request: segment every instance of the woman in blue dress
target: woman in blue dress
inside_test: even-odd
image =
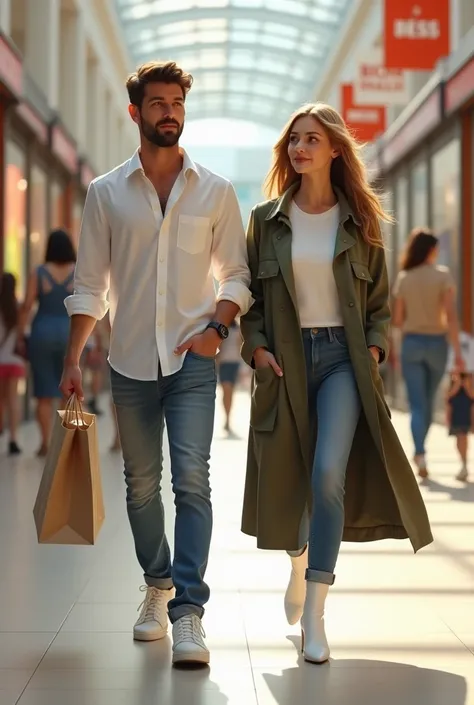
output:
[[[32,273],[29,280],[21,317],[20,333],[24,333],[36,303],[37,307],[31,323],[31,331],[28,344],[28,356],[31,366],[33,378],[34,395],[37,400],[37,419],[41,435],[41,443],[37,456],[46,456],[50,439],[53,411],[53,401],[62,397],[59,389],[69,330],[69,319],[63,300],[72,293],[76,253],[72,240],[64,230],[53,230],[49,237],[46,250],[45,262]]]

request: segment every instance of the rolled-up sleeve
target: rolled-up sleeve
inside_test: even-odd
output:
[[[74,281],[74,293],[65,299],[65,305],[69,316],[81,314],[100,320],[105,316],[109,307],[107,296],[109,290],[110,274],[110,228],[104,215],[96,185],[93,181],[89,187],[85,203],[81,227],[77,260]]]
[[[213,237],[212,266],[212,273],[218,284],[217,301],[228,300],[239,306],[241,315],[246,314],[252,305],[253,301],[249,288],[250,280],[245,234],[238,202],[236,194],[231,184],[227,183],[218,216],[214,224]]]

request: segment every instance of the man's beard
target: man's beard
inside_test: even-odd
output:
[[[144,137],[155,146],[165,148],[174,146],[178,143],[184,128],[184,124],[180,126],[177,120],[169,119],[158,122],[155,126],[148,122],[141,115],[141,127]],[[177,129],[164,132],[159,131],[161,125],[167,125],[171,124],[176,125]]]

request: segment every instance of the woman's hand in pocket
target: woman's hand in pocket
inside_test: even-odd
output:
[[[270,351],[265,348],[257,348],[254,352],[253,356],[255,365],[255,369],[263,369],[269,367],[273,368],[274,371],[277,376],[281,377],[283,376],[283,372],[279,366],[274,356]]]

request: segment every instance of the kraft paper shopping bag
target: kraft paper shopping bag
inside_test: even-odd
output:
[[[69,401],[65,410],[57,412],[52,438],[34,509],[34,515],[39,543],[64,544],[94,544],[104,520],[105,515],[100,470],[96,423],[94,415],[83,412],[78,399],[74,395]]]

